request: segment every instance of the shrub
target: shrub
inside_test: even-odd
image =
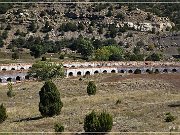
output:
[[[54,128],[55,132],[63,132],[64,130],[64,126],[59,123],[58,123],[54,125]]]
[[[134,74],[141,74],[141,70],[140,69],[136,69],[134,72]]]
[[[175,117],[170,113],[166,113],[166,116],[165,121],[167,122],[171,122],[175,120]]]
[[[64,59],[64,54],[60,54],[59,59]]]
[[[15,60],[15,59],[19,59],[19,53],[18,52],[14,52],[12,55],[12,59]]]
[[[7,95],[8,97],[12,97],[16,95],[14,94],[13,91],[12,83],[8,83],[8,90]]]
[[[95,95],[96,93],[96,86],[94,82],[92,81],[91,81],[88,83],[87,90],[88,95]]]
[[[85,119],[84,120],[84,128],[85,132],[108,132],[112,129],[113,121],[112,116],[109,114],[105,112],[101,112],[103,113],[98,114],[94,111],[93,110],[90,114],[86,115]]]
[[[11,28],[12,28],[10,24],[9,23],[5,29],[6,30],[11,30]]]
[[[121,103],[121,100],[119,98],[116,102],[116,106],[117,105]]]
[[[51,81],[46,81],[43,87],[42,87],[40,92],[39,93],[40,98],[39,109],[40,112],[43,117],[51,117],[55,115],[59,115],[62,107],[63,107],[63,103],[62,103],[60,98],[60,94],[55,84]]]
[[[7,117],[6,110],[6,109],[3,105],[2,103],[0,106],[0,123],[1,123],[6,120],[8,116]]]

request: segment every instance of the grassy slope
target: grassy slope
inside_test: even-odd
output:
[[[126,76],[120,77],[120,75],[106,74],[108,75],[100,75],[92,76],[88,78],[83,78],[83,80],[79,82],[78,78],[70,79],[56,80],[55,82],[59,89],[61,93],[62,100],[64,104],[64,106],[60,115],[50,118],[45,118],[37,120],[24,121],[20,122],[13,122],[21,119],[37,117],[40,116],[38,109],[39,96],[38,93],[43,83],[41,82],[26,82],[13,86],[16,96],[11,99],[6,96],[7,86],[0,86],[0,103],[4,103],[7,108],[9,118],[5,122],[0,125],[0,131],[48,131],[54,131],[53,127],[55,122],[61,122],[65,127],[65,131],[77,132],[83,131],[83,120],[86,114],[93,110],[93,109],[99,111],[106,110],[112,114],[114,123],[112,131],[169,131],[169,126],[176,125],[176,126],[180,125],[180,112],[179,107],[173,108],[168,107],[168,104],[172,102],[180,99],[180,91],[178,83],[180,79],[179,74],[169,75],[140,75]],[[98,90],[96,96],[87,96],[86,91],[86,85],[89,80],[95,80],[97,85]],[[172,123],[168,123],[164,122],[165,113],[170,112],[178,118]],[[115,104],[118,99],[120,99],[121,103],[117,105]],[[23,90],[24,87],[27,90]]]

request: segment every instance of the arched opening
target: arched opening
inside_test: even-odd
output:
[[[124,73],[124,70],[120,70],[120,73]]]
[[[92,65],[88,65],[88,67],[92,67]]]
[[[76,66],[72,65],[71,67],[74,68]]]
[[[149,73],[150,71],[150,69],[147,69],[146,72]]]
[[[30,77],[27,75],[25,77],[26,80],[29,80]]]
[[[103,73],[107,73],[107,70],[104,70]]]
[[[131,70],[129,70],[128,73],[133,73],[133,71]]]
[[[24,68],[22,67],[19,69],[24,70]]]
[[[174,73],[177,72],[177,69],[172,69],[173,74]]]
[[[81,76],[81,72],[79,70],[77,73],[78,76]]]
[[[6,71],[6,68],[3,68],[2,71]]]
[[[163,72],[166,73],[169,71],[166,69],[164,69]]]
[[[17,76],[16,79],[16,81],[21,81],[21,77],[19,76]]]
[[[30,70],[32,67],[29,67]]]
[[[141,74],[141,70],[140,69],[136,69],[134,72],[134,74]]]
[[[2,83],[2,79],[0,77],[0,83]]]
[[[11,68],[11,70],[15,70],[15,68]]]
[[[111,73],[116,73],[116,71],[114,70],[112,70]]]
[[[73,72],[69,72],[69,76],[73,76]]]
[[[12,80],[12,78],[7,78],[7,82],[11,82]]]
[[[85,75],[90,75],[90,71],[86,71]]]
[[[155,72],[153,73],[159,73],[159,69],[155,69]]]
[[[93,73],[95,74],[98,74],[99,72],[97,70]]]

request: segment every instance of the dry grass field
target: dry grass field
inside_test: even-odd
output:
[[[177,127],[172,131],[180,132],[180,106],[172,107],[168,106],[171,104],[180,104],[180,74],[167,74],[135,75],[108,74],[100,74],[98,75],[90,76],[79,80],[79,78],[73,78],[57,79],[54,81],[60,91],[62,100],[64,104],[60,115],[49,118],[41,118],[38,109],[39,97],[38,93],[44,82],[23,82],[12,86],[16,96],[12,98],[7,97],[7,86],[0,86],[0,103],[4,103],[7,108],[8,118],[4,123],[0,124],[0,131],[5,132],[9,131],[14,132],[54,132],[54,124],[57,122],[61,122],[65,127],[65,132],[83,132],[83,123],[85,115],[93,110],[97,111],[101,111],[105,110],[113,115],[113,125],[112,132],[170,132],[170,126]],[[97,94],[94,96],[88,96],[86,92],[87,83],[91,80],[94,80],[97,86]],[[174,122],[165,122],[165,114],[169,112],[176,118]],[[115,103],[119,100],[118,104]]]

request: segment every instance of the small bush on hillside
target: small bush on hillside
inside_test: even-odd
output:
[[[55,132],[63,132],[64,130],[64,126],[59,123],[58,123],[54,125],[54,128]]]
[[[17,51],[12,54],[12,59],[14,60],[19,59],[19,53]]]
[[[175,117],[170,113],[166,113],[166,116],[165,121],[167,122],[171,122],[175,120]]]
[[[117,105],[121,103],[121,100],[119,98],[116,102],[116,106]]]
[[[7,119],[6,109],[3,105],[2,103],[0,106],[0,123],[1,123]]]
[[[86,115],[85,119],[84,120],[84,128],[85,132],[107,132],[111,131],[113,123],[113,119],[111,115],[109,113],[103,112],[99,114],[98,114],[94,111],[93,110],[90,114]]]
[[[60,54],[59,59],[64,59],[64,54]]]
[[[95,95],[96,93],[96,86],[94,82],[92,81],[91,81],[88,83],[87,90],[88,95]]]
[[[13,93],[12,83],[8,83],[8,90],[7,95],[8,97],[12,97],[16,95]]]

